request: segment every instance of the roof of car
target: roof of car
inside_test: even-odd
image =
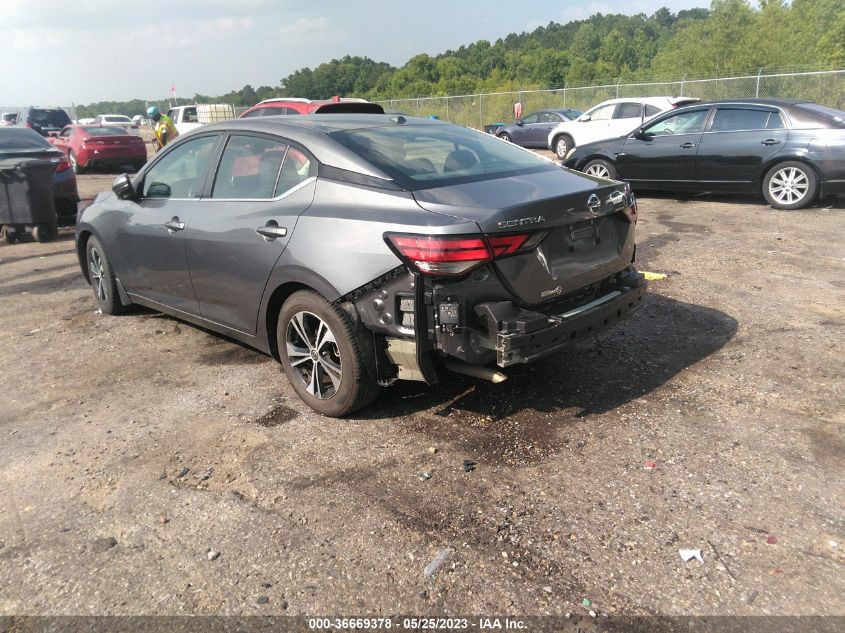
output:
[[[390,178],[358,155],[329,137],[330,133],[350,130],[369,129],[412,124],[416,126],[451,125],[442,121],[424,118],[397,115],[365,114],[312,114],[296,116],[273,116],[237,119],[206,125],[177,139],[177,144],[201,134],[220,131],[233,131],[254,132],[280,135],[293,142],[300,143],[315,155],[320,162],[336,167],[381,178]]]
[[[326,134],[344,130],[384,127],[407,124],[444,125],[449,123],[437,120],[419,117],[383,114],[309,114],[311,115],[289,116],[281,115],[256,118],[235,119],[209,125],[203,129],[236,128],[241,128],[279,132],[290,127],[318,131]]]

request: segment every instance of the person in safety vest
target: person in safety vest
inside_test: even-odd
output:
[[[178,137],[179,133],[170,117],[162,114],[156,106],[152,106],[147,109],[147,114],[152,121],[155,137],[154,142],[156,145],[156,151],[161,149]]]

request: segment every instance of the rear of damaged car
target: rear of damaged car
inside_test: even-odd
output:
[[[467,143],[437,134],[437,129],[410,125],[343,132],[332,136],[367,159],[411,195],[416,205],[430,213],[426,226],[384,231],[382,237],[402,265],[348,296],[365,328],[374,334],[377,380],[382,386],[400,378],[437,383],[439,367],[498,382],[506,377],[498,370],[558,353],[562,348],[608,328],[640,307],[646,282],[634,269],[636,201],[626,185],[576,174],[545,163],[529,153],[506,145],[499,154],[498,141],[464,129]]]

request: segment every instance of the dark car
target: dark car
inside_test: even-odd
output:
[[[344,415],[371,402],[381,388],[401,379],[437,382],[437,358],[449,369],[497,381],[505,377],[486,365],[509,366],[533,361],[609,327],[639,307],[646,285],[633,266],[636,205],[627,186],[577,174],[480,132],[434,120],[383,115],[326,115],[243,119],[205,126],[167,146],[134,179],[124,175],[81,214],[76,236],[79,261],[103,312],[114,315],[133,302],[167,313],[229,336],[279,359],[294,390],[310,406],[324,415]]]
[[[16,126],[30,128],[43,136],[47,136],[52,132],[57,132],[71,123],[70,117],[62,108],[56,108],[28,107],[19,112],[16,121]]]
[[[551,130],[560,123],[572,120],[580,116],[581,112],[573,109],[547,109],[530,113],[511,124],[492,124],[497,126],[494,130],[491,125],[489,130],[485,126],[485,131],[489,131],[502,139],[526,147],[536,147],[545,148],[547,144],[547,138]]]
[[[53,176],[53,195],[57,214],[60,224],[72,222],[77,212],[77,204],[79,200],[75,175],[63,152],[55,148],[43,137],[32,130],[17,128],[0,128],[0,159],[18,159],[37,158],[56,162],[57,166]]]
[[[626,180],[635,188],[646,189],[748,193],[762,193],[769,204],[778,209],[797,209],[809,205],[819,196],[845,193],[845,112],[809,102],[767,99],[751,99],[698,104],[671,111],[653,119],[645,125],[624,136],[578,147],[567,155],[564,165],[598,177]]]
[[[56,137],[50,137],[49,142],[65,153],[74,171],[79,174],[90,168],[104,168],[131,165],[136,171],[146,162],[147,150],[145,141],[139,136],[131,133],[121,126],[98,125],[68,125]]]

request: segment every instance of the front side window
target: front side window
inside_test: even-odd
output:
[[[480,132],[452,125],[418,125],[406,124],[401,126],[365,128],[331,133],[332,137],[393,178],[406,189],[416,189],[489,179],[556,169],[554,165],[531,153]]]
[[[708,111],[707,109],[678,113],[663,119],[645,128],[644,132],[647,137],[671,135],[687,134],[700,132]]]
[[[616,107],[616,104],[610,104],[603,106],[601,106],[592,111],[593,112],[588,113],[592,121],[601,120],[608,120],[612,118],[614,111]]]
[[[710,130],[712,132],[719,132],[749,130],[759,130],[767,128],[769,118],[771,114],[776,114],[768,110],[741,108],[723,108],[719,107],[716,112]]]
[[[538,123],[539,113],[531,113],[522,118],[522,123],[529,124]]]
[[[169,152],[160,160],[155,163],[144,177],[143,196],[151,198],[193,198],[199,196],[202,185],[200,178],[204,172],[213,148],[218,140],[218,136],[207,136],[193,139],[180,145]]]
[[[613,119],[621,119],[640,118],[642,113],[642,105],[637,103],[629,102],[621,103],[614,115]]]
[[[230,138],[223,153],[216,177],[211,198],[224,199],[269,199],[281,194],[302,182],[312,174],[313,162],[305,153],[282,142],[258,137],[234,135]]]

